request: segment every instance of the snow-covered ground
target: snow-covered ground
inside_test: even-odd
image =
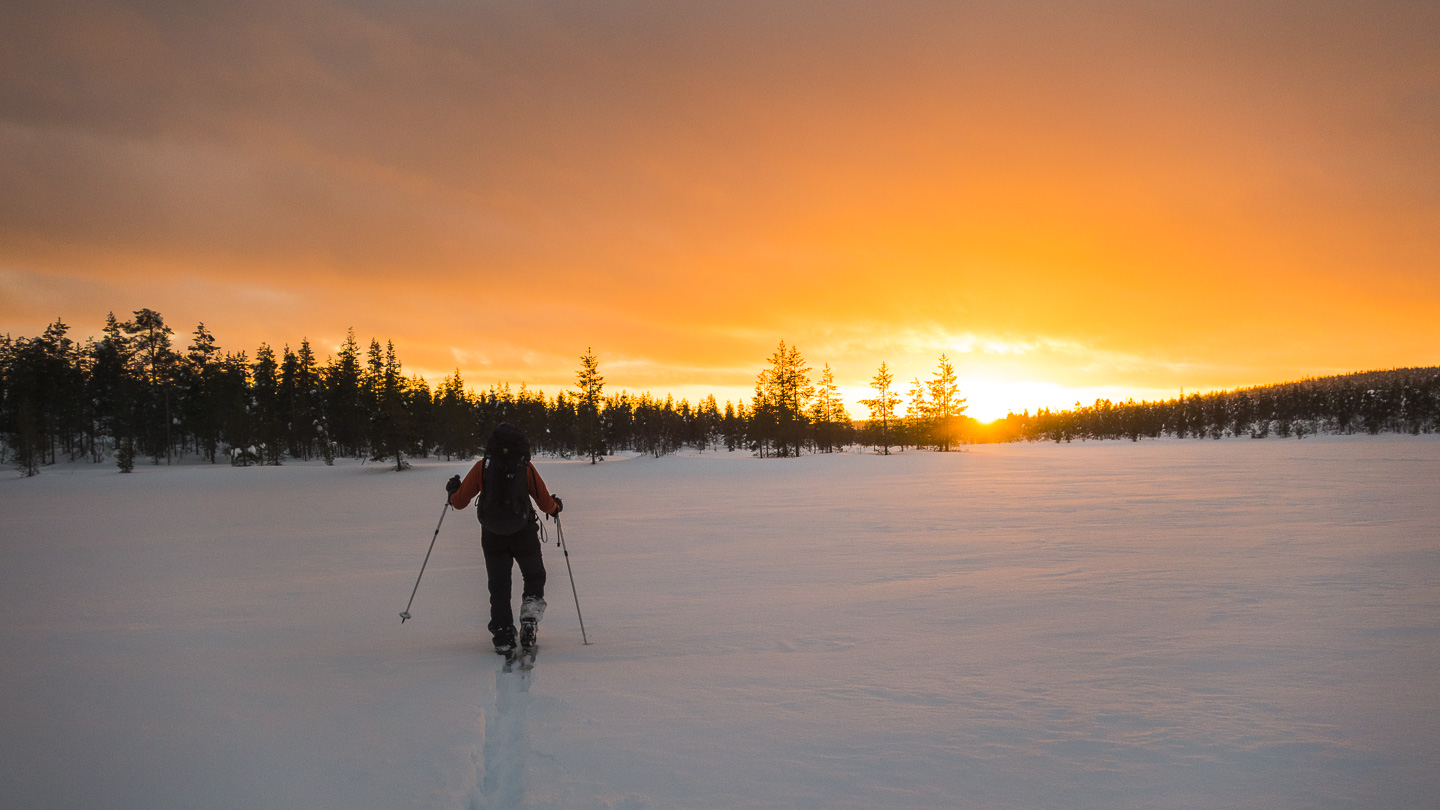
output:
[[[407,624],[398,621],[442,508],[443,480],[468,464],[421,463],[402,475],[371,465],[252,467],[60,467],[0,484],[0,806],[20,808],[1221,808],[1434,807],[1440,778],[1440,436],[978,446],[961,453],[854,454],[763,460],[728,454],[537,465],[567,505],[564,526],[591,645],[583,646],[563,557],[548,545],[549,603],[538,664],[528,680],[503,672],[488,645],[478,524],[469,510],[447,516]]]

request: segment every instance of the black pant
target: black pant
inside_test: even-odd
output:
[[[532,523],[518,533],[507,535],[496,534],[482,528],[482,548],[486,565],[491,611],[489,629],[496,644],[513,643],[515,636],[514,619],[511,602],[512,574],[512,561],[518,564],[522,575],[524,598],[543,598],[546,573],[543,563],[537,523]]]

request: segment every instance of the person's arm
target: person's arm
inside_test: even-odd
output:
[[[555,515],[559,510],[559,506],[551,495],[545,483],[534,466],[530,464],[527,471],[527,486],[531,496],[546,515]]]
[[[483,456],[472,468],[462,481],[460,489],[449,497],[451,506],[456,509],[465,509],[474,497],[480,493],[482,486],[484,461]]]

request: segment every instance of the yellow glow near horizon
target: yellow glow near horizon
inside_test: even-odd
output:
[[[1040,4],[763,5],[759,6],[454,4],[432,8],[338,2],[302,15],[262,1],[240,27],[222,7],[198,4],[185,15],[80,2],[19,4],[8,16],[0,115],[0,334],[35,335],[59,315],[82,337],[98,333],[106,311],[160,310],[183,343],[201,320],[229,352],[309,341],[324,356],[354,327],[360,342],[393,340],[406,367],[435,383],[457,368],[476,390],[500,382],[569,391],[580,354],[593,347],[609,389],[748,401],[757,374],[780,339],[798,346],[816,372],[828,362],[857,419],[874,370],[885,361],[902,397],[948,353],[976,419],[1109,398],[1157,398],[1349,371],[1440,363],[1440,140],[1432,9],[1392,2],[1295,10],[1281,5]]]
[[[1131,398],[1156,400],[1174,398],[1180,390],[1111,386],[1069,386],[1041,380],[999,379],[966,376],[957,378],[961,396],[967,399],[966,415],[987,423],[1005,417],[1007,413],[1035,412],[1043,408],[1062,410],[1072,408],[1076,402],[1089,406],[1099,398],[1120,402]],[[600,358],[600,373],[606,377],[605,392],[607,396],[624,391],[636,396],[645,393],[664,399],[667,395],[696,407],[706,396],[714,395],[722,412],[726,403],[751,405],[754,385],[657,384],[635,385],[627,382],[627,373],[637,378],[650,376],[649,371],[632,366],[624,369],[607,367],[602,354]],[[553,397],[562,390],[575,393],[574,381],[548,375],[543,378],[482,379],[462,368],[461,373],[469,388],[481,392],[494,385],[507,383],[514,389],[523,384]],[[852,419],[863,420],[870,417],[870,411],[859,402],[876,395],[868,384],[839,384],[841,395]],[[896,415],[906,414],[911,379],[896,380],[893,390],[901,399]],[[454,372],[408,368],[408,373],[420,374],[432,387]],[[931,377],[928,370],[919,377],[923,383]],[[763,360],[755,365],[754,374],[764,365]],[[812,381],[818,382],[819,372],[812,372]]]

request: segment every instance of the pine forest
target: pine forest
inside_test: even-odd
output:
[[[261,344],[253,353],[224,351],[201,323],[182,349],[160,313],[144,308],[123,322],[110,314],[100,338],[76,342],[58,319],[37,338],[0,338],[0,460],[29,476],[61,460],[111,461],[124,471],[187,457],[239,465],[354,457],[405,469],[410,458],[474,459],[495,425],[508,420],[528,435],[536,453],[596,460],[622,450],[660,456],[686,448],[745,452],[768,458],[869,447],[880,453],[925,448],[944,451],[980,442],[1159,438],[1303,437],[1319,433],[1432,433],[1440,416],[1440,367],[1372,371],[1149,402],[1100,402],[1067,410],[1017,413],[987,425],[967,416],[952,363],[942,354],[932,379],[914,379],[903,399],[884,361],[870,383],[876,396],[860,401],[871,418],[852,421],[827,363],[817,376],[797,347],[782,341],[757,375],[752,401],[720,404],[712,394],[697,403],[649,394],[606,393],[598,359],[589,347],[580,358],[574,387],[548,396],[540,390],[500,382],[479,393],[467,387],[458,370],[433,389],[418,375],[406,376],[393,343],[372,340],[363,348],[351,331],[337,353],[321,360],[305,339],[294,349]]]

